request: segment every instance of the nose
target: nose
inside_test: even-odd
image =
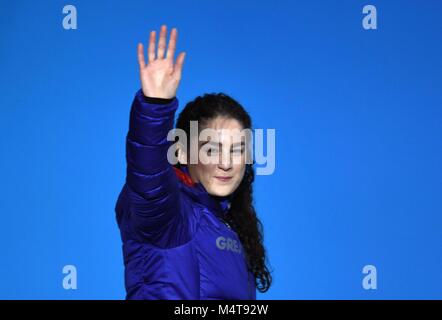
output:
[[[230,152],[222,152],[221,159],[218,166],[219,168],[226,171],[232,168],[232,161],[231,157]]]

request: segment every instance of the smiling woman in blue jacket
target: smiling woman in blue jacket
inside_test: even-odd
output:
[[[174,116],[178,106],[176,92],[181,78],[185,53],[180,53],[174,63],[174,53],[176,48],[177,30],[172,28],[166,53],[166,41],[167,27],[162,25],[156,54],[156,31],[150,33],[147,64],[145,60],[143,44],[138,44],[138,58],[142,88],[136,93],[130,112],[129,130],[126,139],[127,176],[115,208],[123,245],[127,299],[256,299],[256,289],[262,292],[267,291],[271,283],[271,276],[267,267],[262,235],[262,226],[253,207],[252,188],[254,173],[252,165],[246,162],[246,146],[242,143],[233,143],[234,139],[226,133],[252,128],[250,117],[240,104],[225,94],[205,94],[188,103],[178,117],[176,128],[184,130],[189,138],[185,145],[176,143],[178,163],[174,165],[169,161],[168,152],[172,144],[167,138],[169,132],[173,130]],[[190,121],[197,121],[201,129],[209,128],[219,132],[218,139],[200,141],[198,135],[191,136]],[[191,162],[191,143],[196,141],[198,148],[198,163]]]

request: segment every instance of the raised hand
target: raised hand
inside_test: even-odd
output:
[[[142,89],[144,95],[150,97],[164,98],[168,99],[176,96],[177,89],[181,79],[182,70],[185,56],[185,52],[180,52],[174,64],[174,55],[176,46],[178,31],[174,27],[171,32],[167,50],[165,58],[164,56],[166,49],[166,42],[167,26],[162,24],[161,28],[157,55],[155,55],[156,43],[156,31],[151,31],[150,35],[148,51],[148,62],[146,65],[144,54],[144,48],[142,43],[138,43],[138,59],[140,70],[140,77]]]

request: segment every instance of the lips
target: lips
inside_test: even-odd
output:
[[[215,178],[222,182],[227,182],[231,180],[233,178],[231,177],[225,177],[219,176],[215,176]]]

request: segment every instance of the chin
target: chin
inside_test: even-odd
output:
[[[230,195],[232,192],[232,188],[228,187],[217,187],[215,188],[211,188],[210,192],[209,192],[210,194],[215,196],[224,197]]]

